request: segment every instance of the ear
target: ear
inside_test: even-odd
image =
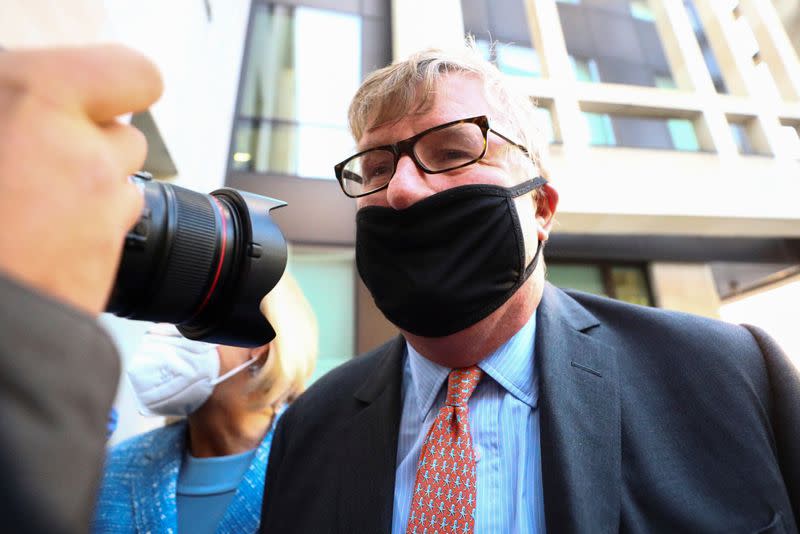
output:
[[[266,362],[268,358],[271,344],[269,343],[258,347],[251,349],[250,358],[256,357],[257,359],[254,363],[255,366],[263,366]]]
[[[539,189],[535,197],[535,202],[537,229],[537,236],[540,241],[547,241],[551,230],[554,223],[559,197],[557,190],[549,183],[547,183]]]

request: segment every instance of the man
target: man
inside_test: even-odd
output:
[[[350,123],[360,152],[335,167],[343,191],[358,200],[356,249],[359,272],[381,311],[400,329],[402,336],[330,372],[289,408],[278,425],[268,468],[261,532],[757,532],[797,532],[800,505],[800,378],[776,344],[760,330],[559,290],[546,283],[542,249],[552,228],[559,197],[543,170],[531,103],[508,88],[499,73],[472,51],[448,53],[432,49],[371,74],[358,91],[350,108]]]
[[[4,475],[0,488],[0,504],[6,530],[16,532],[87,532],[103,461],[107,418],[116,390],[119,367],[117,354],[108,335],[95,323],[97,314],[103,311],[115,277],[125,235],[141,213],[143,197],[127,177],[141,167],[147,150],[143,135],[132,127],[117,122],[116,116],[145,109],[161,95],[161,78],[153,64],[136,52],[116,46],[78,48],[0,51],[0,288],[0,422],[0,466]]]

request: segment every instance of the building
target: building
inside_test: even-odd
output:
[[[800,63],[769,1],[671,0],[495,0],[359,2],[307,0],[299,6],[255,1],[227,181],[230,185],[282,198],[304,208],[275,214],[295,246],[294,264],[323,318],[339,321],[321,346],[337,348],[326,356],[330,363],[378,344],[392,333],[356,276],[353,261],[354,205],[338,192],[329,165],[349,154],[344,110],[362,75],[389,58],[387,47],[390,35],[394,58],[428,45],[458,45],[466,32],[474,34],[490,59],[541,106],[542,129],[549,138],[552,176],[561,194],[559,224],[546,252],[552,282],[637,302],[715,316],[722,298],[796,274],[800,256],[800,140]],[[323,38],[303,42],[301,34],[313,35],[312,18],[326,28]],[[275,30],[279,21],[292,27],[293,37],[279,37]],[[352,345],[342,345],[342,330],[354,332]],[[283,48],[284,68],[276,67],[276,50]]]
[[[550,171],[561,197],[559,222],[546,252],[550,281],[639,303],[716,316],[720,300],[800,274],[800,68],[795,31],[783,28],[796,28],[796,2],[776,0],[401,0],[176,0],[171,2],[107,0],[34,0],[0,7],[0,45],[94,42],[111,38],[139,49],[154,58],[164,73],[167,92],[148,113],[132,118],[152,142],[146,168],[160,177],[205,192],[223,184],[286,200],[289,206],[273,213],[292,244],[291,268],[312,301],[321,323],[320,373],[393,335],[394,329],[383,319],[357,275],[354,259],[354,202],[340,193],[331,167],[354,150],[346,126],[346,104],[367,72],[424,46],[458,46],[467,32],[474,34],[490,59],[541,107],[541,128],[550,141]]]

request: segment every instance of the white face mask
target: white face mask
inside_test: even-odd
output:
[[[215,386],[251,365],[257,360],[257,355],[219,377],[220,363],[217,345],[184,338],[172,325],[156,325],[146,334],[142,343],[127,370],[127,374],[140,403],[142,415],[185,416],[195,411],[206,402],[211,395]]]

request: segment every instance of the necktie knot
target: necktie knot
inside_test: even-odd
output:
[[[454,369],[450,372],[448,377],[447,396],[445,405],[459,407],[466,406],[468,401],[479,381],[483,372],[478,366],[470,366],[472,367]]]

